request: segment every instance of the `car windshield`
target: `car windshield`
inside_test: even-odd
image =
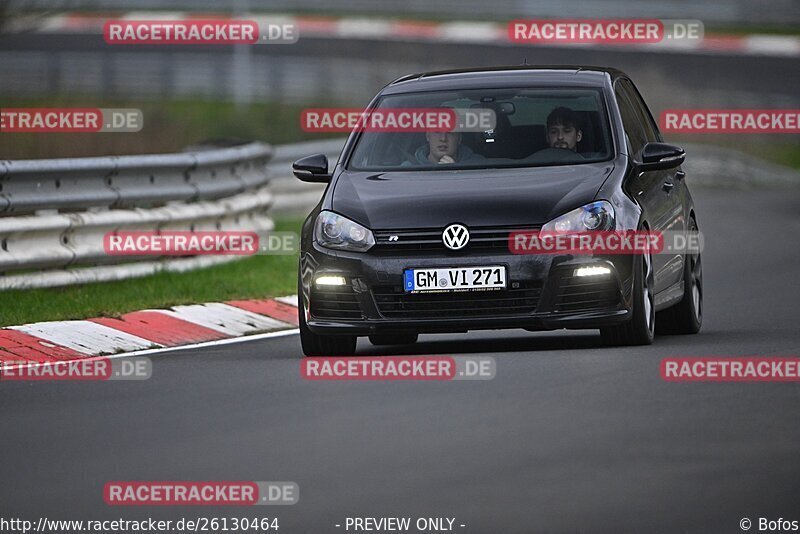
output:
[[[443,110],[457,118],[452,131],[415,130],[395,128],[391,131],[364,128],[358,138],[348,165],[349,170],[441,170],[507,167],[527,167],[587,163],[608,160],[611,156],[611,143],[602,94],[598,89],[533,89],[507,88],[425,92],[384,96],[374,109],[385,115],[402,111]],[[493,127],[485,128],[487,122],[475,122],[490,116]]]

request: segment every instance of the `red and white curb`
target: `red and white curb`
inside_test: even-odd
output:
[[[438,22],[417,20],[351,17],[297,16],[286,14],[272,14],[254,13],[243,17],[263,25],[271,23],[296,24],[301,38],[305,36],[350,39],[379,39],[430,42],[448,42],[510,44],[507,24],[492,22],[458,21]],[[628,45],[630,49],[654,51],[693,53],[734,53],[740,55],[800,56],[800,38],[795,36],[754,34],[742,35],[706,34],[702,40],[664,40],[658,43]],[[38,31],[43,33],[58,32],[102,33],[106,19],[135,20],[188,20],[211,16],[194,14],[187,12],[120,12],[106,15],[77,13],[36,18],[34,28],[27,27],[24,22],[18,24],[24,29]],[[566,46],[563,44],[527,44],[523,46]],[[599,44],[567,45],[601,48],[605,45]],[[214,18],[230,17],[230,15],[213,15]]]
[[[293,333],[297,326],[297,296],[270,299],[242,300],[205,304],[177,306],[164,310],[145,310],[128,313],[118,318],[103,317],[83,320],[40,322],[0,329],[0,364],[35,362],[44,363],[110,355],[148,352],[241,338],[253,339],[255,334]]]

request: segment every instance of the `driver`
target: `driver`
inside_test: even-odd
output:
[[[577,114],[572,109],[565,107],[555,107],[547,117],[546,126],[546,135],[549,148],[559,148],[577,152],[577,143],[581,141],[583,135]]]

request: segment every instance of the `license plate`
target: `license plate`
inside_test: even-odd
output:
[[[506,288],[506,266],[479,266],[477,267],[439,268],[421,269],[408,269],[404,271],[404,292],[443,291],[501,289]]]

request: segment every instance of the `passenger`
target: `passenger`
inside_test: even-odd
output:
[[[546,130],[547,143],[550,148],[558,148],[565,149],[577,152],[577,145],[581,140],[583,136],[579,119],[577,115],[572,109],[565,107],[555,107],[547,117]]]

